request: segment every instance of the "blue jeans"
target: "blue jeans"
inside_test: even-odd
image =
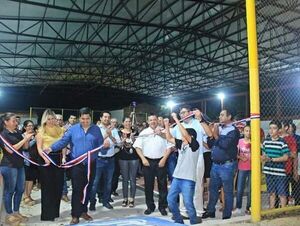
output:
[[[25,174],[24,167],[20,168],[15,168],[4,166],[0,166],[0,171],[3,177],[4,183],[4,194],[3,196],[4,200],[4,204],[7,214],[11,214],[14,212],[18,212],[19,210],[25,185]],[[13,206],[12,208],[12,204],[13,202]]]
[[[109,203],[109,201],[111,193],[112,180],[115,166],[115,161],[114,157],[105,159],[106,158],[100,158],[98,157],[96,165],[96,172],[94,181],[90,198],[90,202],[95,205],[96,200],[96,196],[98,185],[99,187],[99,182],[102,176],[104,178],[104,182],[103,187],[104,188],[103,195],[102,200],[103,198],[103,204],[105,204]]]
[[[169,180],[172,181],[173,177],[173,174],[176,167],[177,161],[177,154],[173,151],[169,156],[167,160],[167,172]]]
[[[210,179],[209,193],[210,191],[209,198],[209,202],[207,208],[207,212],[210,213],[215,213],[216,209],[215,206],[218,200],[219,194],[219,190],[223,185],[225,200],[225,204],[223,212],[223,218],[230,218],[232,213],[234,196],[233,195],[233,190],[234,174],[236,167],[236,162],[229,162],[221,165],[213,163],[210,175],[211,181]]]
[[[246,209],[249,210],[250,206],[250,198],[251,194],[250,190],[251,182],[251,171],[249,170],[239,170],[238,172],[237,189],[237,197],[236,208],[242,209],[242,202],[244,190],[246,182],[247,182],[247,202]]]
[[[191,224],[196,224],[197,222],[197,216],[195,206],[194,208],[193,198],[195,190],[195,182],[190,180],[181,179],[175,178],[173,178],[172,182],[167,198],[169,208],[173,215],[175,220],[175,223],[178,223],[183,224],[183,219],[180,213],[178,201],[178,196],[181,192],[182,193],[184,204],[186,208],[190,221]]]

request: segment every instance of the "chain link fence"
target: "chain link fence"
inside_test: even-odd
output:
[[[300,205],[300,190],[298,162],[298,154],[300,150],[300,137],[296,134],[300,134],[300,78],[299,74],[300,68],[300,38],[299,34],[300,22],[300,1],[294,0],[260,0],[256,2],[258,43],[260,79],[261,121],[261,128],[264,130],[265,136],[262,142],[262,210],[282,207]]]

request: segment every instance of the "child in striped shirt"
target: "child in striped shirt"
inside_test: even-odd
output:
[[[279,131],[282,125],[278,120],[272,120],[269,125],[269,130],[270,138],[267,138],[263,143],[262,148],[263,154],[261,158],[264,163],[263,172],[266,176],[267,190],[270,196],[270,208],[275,208],[275,203],[276,195],[278,195],[280,199],[281,207],[285,207],[287,202],[288,188],[288,180],[286,174],[285,168],[285,164],[288,159],[289,155],[289,150],[287,145],[283,139],[279,135]]]

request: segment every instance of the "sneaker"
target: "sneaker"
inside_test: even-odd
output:
[[[181,215],[183,220],[189,220],[190,219],[188,215],[182,214]]]
[[[134,200],[132,200],[128,202],[130,208],[133,208],[134,206]]]
[[[107,204],[103,204],[103,208],[104,207],[108,209],[113,209],[113,206],[109,203],[105,203]]]
[[[237,208],[231,212],[233,213],[231,214],[241,214],[242,212],[243,211],[239,208]]]
[[[128,203],[128,200],[123,200],[122,205],[122,207],[127,207]]]
[[[116,197],[120,195],[115,191],[111,193],[113,194],[112,195]]]
[[[198,224],[202,223],[202,218],[198,216],[197,216],[196,220],[196,224]]]
[[[204,214],[203,212],[202,219],[211,218],[215,218],[215,213],[213,213],[205,212]]]

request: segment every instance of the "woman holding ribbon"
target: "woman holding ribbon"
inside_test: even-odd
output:
[[[0,145],[3,151],[3,158],[0,164],[0,173],[2,174],[4,181],[4,197],[3,195],[5,209],[7,214],[6,219],[6,224],[11,225],[16,225],[22,222],[26,222],[28,218],[20,214],[19,211],[21,201],[24,190],[25,179],[24,164],[24,159],[16,153],[22,154],[22,150],[28,148],[28,143],[33,134],[31,133],[25,133],[24,138],[21,133],[17,128],[17,124],[16,115],[13,113],[6,113],[1,117],[0,121],[1,141]]]
[[[26,160],[24,160],[25,178],[25,190],[24,194],[23,199],[25,205],[32,206],[36,204],[35,200],[32,199],[31,194],[33,187],[34,182],[37,180],[38,176],[38,166],[35,165]],[[28,150],[25,150],[23,153],[26,157],[34,161],[36,161],[38,156],[35,137],[34,130],[34,125],[33,121],[29,120],[25,120],[23,124],[23,136],[25,136],[27,132],[28,133],[32,133],[33,135],[30,140]]]
[[[63,169],[57,167],[52,164],[50,166],[50,161],[44,156],[43,151],[48,148],[54,143],[62,137],[64,133],[64,129],[58,126],[57,127],[55,114],[51,109],[46,109],[43,114],[41,121],[41,125],[36,136],[37,148],[40,155],[49,166],[43,167],[40,168],[41,195],[41,221],[54,221],[54,219],[59,217],[60,203],[63,187],[64,177],[64,173]],[[61,165],[62,157],[62,150],[54,153],[50,153],[49,156],[53,161],[56,165]]]

